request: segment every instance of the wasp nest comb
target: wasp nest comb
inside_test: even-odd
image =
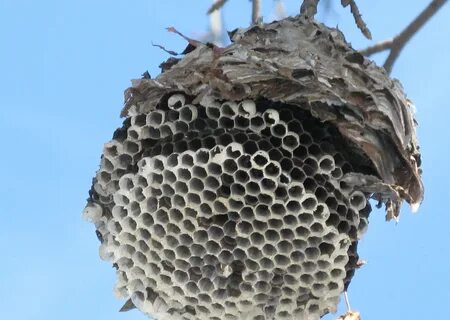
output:
[[[419,170],[420,160],[411,108],[398,83],[388,78],[385,72],[350,48],[339,31],[297,18],[289,19],[233,32],[231,46],[222,48],[199,44],[181,60],[171,61],[157,78],[136,80],[126,94],[125,121],[104,148],[99,171],[94,179],[85,213],[95,224],[101,242],[100,255],[117,267],[117,295],[130,299],[136,307],[155,319],[256,319],[317,319],[336,308],[339,296],[350,282],[357,264],[357,242],[367,228],[370,210],[369,197],[373,197],[386,205],[388,218],[396,217],[403,198],[415,207],[421,202],[423,191]]]

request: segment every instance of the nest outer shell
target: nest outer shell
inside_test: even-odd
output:
[[[132,86],[125,91],[125,105],[121,116],[152,111],[166,93],[179,91],[196,97],[211,96],[221,99],[238,100],[263,98],[296,106],[305,109],[322,121],[328,121],[335,125],[346,139],[355,146],[355,151],[368,156],[379,177],[351,173],[345,177],[346,181],[362,191],[374,193],[377,199],[386,204],[387,219],[397,218],[402,200],[406,200],[415,212],[423,198],[424,189],[421,178],[419,146],[416,137],[414,107],[407,98],[400,83],[390,78],[384,69],[351,48],[340,31],[300,17],[292,17],[283,20],[234,31],[231,35],[232,44],[224,48],[196,42],[196,48],[175,64],[171,65],[155,79],[140,79],[132,81]]]

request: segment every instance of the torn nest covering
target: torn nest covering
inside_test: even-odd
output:
[[[424,191],[421,179],[420,154],[415,128],[417,124],[413,116],[414,107],[404,94],[401,84],[387,75],[385,71],[350,47],[339,30],[328,28],[321,24],[296,17],[235,31],[229,35],[233,43],[224,49],[195,42],[195,49],[155,79],[141,79],[133,81],[133,86],[125,92],[126,104],[121,116],[153,110],[166,93],[179,91],[195,97],[198,102],[205,95],[228,100],[258,99],[262,98],[295,106],[309,111],[313,116],[336,126],[354,151],[368,158],[375,170],[373,176],[349,175],[346,179],[361,190],[373,193],[375,198],[386,204],[387,220],[398,217],[401,201],[406,200],[415,212],[422,201]]]

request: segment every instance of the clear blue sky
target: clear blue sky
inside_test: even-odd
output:
[[[124,89],[147,68],[153,77],[158,74],[158,66],[168,55],[151,45],[152,41],[181,52],[186,44],[179,36],[165,32],[165,27],[174,26],[185,34],[196,37],[207,29],[208,21],[205,15],[210,0],[136,0],[132,1],[90,0],[65,1],[55,0],[0,0],[0,134],[1,138],[0,175],[0,319],[30,320],[81,319],[109,320],[114,319],[146,319],[140,312],[117,313],[123,302],[115,298],[112,291],[115,280],[114,269],[98,257],[98,243],[92,225],[82,220],[81,214],[92,178],[98,165],[103,143],[110,139],[114,129],[120,125],[119,113],[122,105]],[[393,75],[401,80],[409,96],[417,106],[417,118],[420,124],[419,134],[423,152],[426,198],[418,214],[411,214],[405,205],[399,224],[384,222],[384,212],[373,211],[369,230],[360,246],[360,255],[370,262],[357,273],[350,287],[352,307],[361,311],[365,320],[392,319],[446,319],[450,294],[450,218],[447,201],[450,197],[450,107],[450,4],[447,4],[410,42],[395,65]],[[391,36],[408,23],[429,1],[359,0],[360,8],[377,41]],[[352,16],[335,1],[333,8],[327,15],[322,7],[319,17],[332,26],[338,24],[354,47],[361,48],[368,44],[353,24]],[[250,2],[242,0],[230,0],[224,12],[227,29],[248,25]],[[263,10],[266,20],[272,16],[273,1],[265,0]],[[288,13],[295,13],[301,1],[285,0]]]

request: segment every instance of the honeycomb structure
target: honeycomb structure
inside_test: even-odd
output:
[[[120,297],[130,298],[136,307],[155,319],[196,319],[200,320],[245,319],[319,319],[322,315],[335,310],[341,293],[350,281],[356,268],[358,240],[367,228],[370,209],[366,194],[353,190],[341,180],[344,174],[357,170],[349,160],[344,141],[333,126],[318,121],[307,112],[291,106],[267,101],[219,101],[206,97],[196,104],[192,104],[193,98],[181,93],[173,93],[147,114],[135,114],[126,119],[122,128],[116,130],[112,140],[105,145],[99,169],[94,180],[84,215],[94,222],[101,242],[100,257],[111,262],[117,269],[116,293]]]

